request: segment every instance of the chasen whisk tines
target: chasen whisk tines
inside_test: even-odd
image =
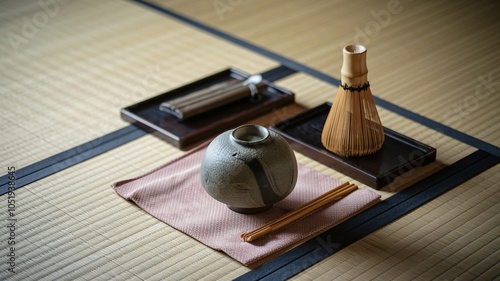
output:
[[[352,156],[361,156],[371,154],[377,151],[381,148],[384,141],[384,132],[370,88],[367,76],[368,71],[366,65],[366,47],[359,45],[348,45],[343,50],[343,63],[341,71],[341,84],[338,90],[330,111],[323,128],[321,140],[326,149],[336,154],[347,157]]]

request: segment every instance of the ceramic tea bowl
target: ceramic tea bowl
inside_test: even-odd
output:
[[[216,137],[209,145],[206,150],[201,165],[201,183],[207,193],[215,199],[225,204],[233,211],[248,214],[261,212],[271,208],[273,204],[281,200],[291,193],[295,186],[298,172],[296,158],[287,141],[277,134],[260,125],[249,124],[225,132]]]

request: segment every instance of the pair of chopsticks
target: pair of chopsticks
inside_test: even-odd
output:
[[[255,230],[241,234],[241,238],[246,242],[250,242],[255,240],[272,232],[282,228],[299,219],[315,211],[320,208],[349,194],[358,189],[356,185],[347,182],[334,189],[314,199],[294,210],[289,212],[282,216],[263,225]]]

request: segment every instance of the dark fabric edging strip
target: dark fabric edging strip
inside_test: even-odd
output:
[[[22,169],[16,170],[15,189],[19,188],[60,171],[98,155],[145,135],[145,131],[133,125],[128,126],[76,147],[62,152],[58,154],[35,163]],[[0,196],[9,191],[8,176],[6,175],[1,177]]]
[[[298,72],[304,72],[318,79],[338,87],[340,83],[338,79],[286,57],[270,51],[264,48],[251,43],[194,20],[164,7],[142,0],[130,0],[139,3],[148,7],[204,31],[212,34],[228,41],[279,62],[283,65]],[[437,131],[443,134],[454,138],[469,145],[478,149],[483,150],[500,158],[500,148],[474,137],[461,132],[439,123],[401,107],[375,96],[374,97],[376,104],[400,115]]]
[[[261,74],[263,78],[264,79],[271,82],[275,82],[276,81],[284,78],[295,73],[296,73],[296,71],[283,65],[277,66],[279,67],[274,68],[262,73]]]
[[[46,167],[56,164],[68,158],[76,155],[84,151],[100,145],[101,144],[113,139],[118,138],[131,132],[135,130],[133,126],[127,126],[111,133],[95,139],[71,149],[67,150],[35,163],[18,170],[16,170],[16,175],[17,179],[19,179],[35,172]],[[7,184],[8,180],[7,175],[0,177],[0,186]]]
[[[403,108],[397,105],[376,97],[374,97],[376,104],[386,109],[396,113],[413,121],[421,124],[427,127],[435,130],[440,133],[460,141],[471,146],[489,153],[497,157],[500,157],[500,148],[484,141],[480,139],[476,138],[452,128],[428,118]]]
[[[285,254],[241,276],[235,280],[284,280],[293,276],[347,246],[353,243],[437,197],[490,168],[500,163],[500,158],[479,150],[458,161],[427,178],[409,187],[367,210],[336,226],[315,238],[291,250]]]
[[[68,150],[62,152],[20,169],[16,170],[15,175],[15,187],[16,189],[31,183],[72,166],[138,138],[146,134],[146,132],[133,125],[130,125]],[[287,67],[281,65],[262,73],[263,78],[271,82],[278,80],[296,72]],[[9,180],[8,175],[0,176],[0,196],[8,192],[9,186]]]

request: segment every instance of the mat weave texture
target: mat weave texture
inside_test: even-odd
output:
[[[46,1],[0,1],[0,101],[2,129],[1,150],[2,175],[13,165],[20,169],[129,125],[119,118],[119,109],[176,88],[231,66],[253,73],[261,73],[282,64],[131,1]],[[296,1],[154,0],[170,9],[338,78],[342,62],[341,48],[348,43],[363,43],[369,50],[369,75],[375,95],[421,115],[495,145],[500,146],[499,114],[500,34],[499,1],[400,1],[401,12],[390,16],[391,22],[382,27],[373,15],[384,13],[392,1]],[[17,216],[20,227],[16,231],[17,274],[10,274],[3,259],[0,280],[232,280],[251,270],[223,253],[212,249],[149,215],[130,201],[124,200],[109,186],[110,182],[143,174],[185,153],[151,135],[147,135],[16,190]],[[500,191],[500,165],[497,165],[410,213],[297,274],[290,280],[497,280],[500,272]],[[449,165],[474,152],[475,148],[444,134],[439,128],[428,127],[383,107],[378,108],[384,126],[437,148],[437,162],[402,176],[399,184],[376,191],[385,199],[434,172],[441,166]],[[334,98],[336,87],[300,71],[275,83],[296,93],[296,103],[310,109]],[[302,164],[332,178],[365,186],[332,169],[298,153],[297,160]],[[285,106],[262,118],[274,122],[295,113]],[[58,13],[49,15],[44,11],[49,3],[59,3]],[[8,199],[5,194],[0,200],[5,223]],[[8,243],[0,243],[0,252],[8,254]],[[38,31],[27,34],[27,26],[33,26]]]
[[[288,197],[274,205],[272,209],[259,214],[249,215],[240,214],[232,211],[223,204],[210,197],[203,189],[200,182],[200,164],[206,147],[201,147],[143,176],[134,179],[117,182],[113,186],[118,194],[126,199],[131,200],[150,214],[159,219],[215,249],[220,250],[249,267],[272,254],[291,246],[304,239],[327,230],[336,224],[378,202],[381,196],[367,189],[360,189],[337,201],[282,229],[250,243],[245,242],[239,237],[242,232],[250,231],[302,205],[341,184],[338,180],[326,176],[299,164],[299,174],[295,189]]]

